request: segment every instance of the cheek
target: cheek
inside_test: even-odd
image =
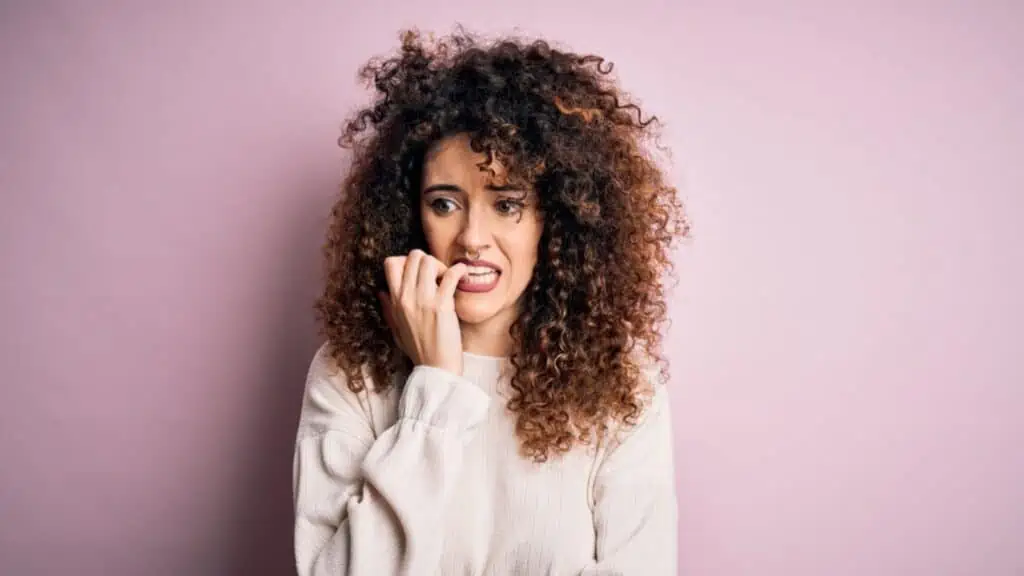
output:
[[[532,275],[533,269],[536,263],[540,237],[542,232],[541,226],[523,226],[507,238],[507,244],[516,269],[516,276],[527,281]]]
[[[424,234],[427,244],[428,252],[436,257],[442,256],[446,253],[454,238],[444,223],[435,218],[426,215],[422,215],[421,220]]]

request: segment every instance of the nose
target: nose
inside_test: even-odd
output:
[[[478,208],[465,211],[466,215],[457,239],[460,248],[465,251],[481,254],[489,247],[489,234],[486,219],[486,215]]]

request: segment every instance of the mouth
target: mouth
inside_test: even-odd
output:
[[[501,271],[499,267],[492,263],[480,260],[459,259],[454,263],[462,263],[467,265],[468,272],[460,280],[457,287],[457,291],[473,293],[481,293],[488,292],[495,288],[501,275]]]

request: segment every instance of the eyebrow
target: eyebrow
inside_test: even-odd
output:
[[[465,193],[465,190],[455,184],[443,183],[429,185],[421,193],[423,196],[435,192],[440,192],[444,191],[458,193]],[[521,191],[521,188],[509,184],[498,186],[489,184],[485,186],[489,190],[497,192],[517,191]]]

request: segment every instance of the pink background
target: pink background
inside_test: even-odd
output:
[[[293,434],[305,368],[317,343],[310,308],[319,281],[318,245],[345,158],[334,145],[342,117],[367,95],[354,82],[357,64],[393,46],[401,25],[447,32],[456,20],[485,33],[520,28],[614,60],[627,87],[667,122],[664,142],[674,150],[672,173],[690,205],[696,238],[679,256],[682,281],[673,301],[669,347],[674,370],[682,573],[697,576],[1007,576],[1024,574],[1024,225],[1024,39],[1024,3],[1008,1],[847,1],[519,2],[165,1],[4,1],[0,10],[0,380],[0,574],[267,575],[288,573],[291,565],[290,468]]]

